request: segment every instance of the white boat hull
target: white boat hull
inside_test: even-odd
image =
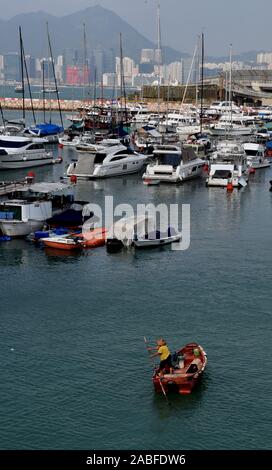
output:
[[[180,183],[202,176],[202,169],[204,162],[198,162],[193,165],[181,168],[179,170],[170,172],[168,171],[163,172],[163,165],[157,171],[156,167],[152,166],[143,174],[142,179],[145,181],[153,181],[151,180],[167,183]],[[193,171],[194,167],[196,169]]]
[[[270,162],[267,160],[260,163],[256,163],[258,162],[254,163],[254,161],[251,165],[251,168],[256,169],[260,169],[267,168],[271,166],[271,162]]]
[[[211,135],[216,137],[216,136],[220,137],[231,136],[242,136],[251,135],[255,132],[250,128],[239,128],[235,129],[235,128],[230,129],[218,128],[212,128],[209,130]]]
[[[6,170],[26,168],[41,166],[53,163],[53,157],[51,153],[49,154],[45,154],[42,156],[37,156],[21,155],[19,156],[15,154],[11,154],[4,156],[0,156],[0,170]]]
[[[28,235],[32,232],[39,230],[43,227],[45,221],[29,220],[27,222],[12,220],[14,221],[6,220],[8,221],[2,220],[0,223],[0,230],[4,235],[12,237],[23,237]]]
[[[173,243],[179,241],[181,238],[181,234],[177,234],[170,237],[166,237],[158,239],[142,239],[136,240],[132,243],[138,248],[144,248],[160,246]]]

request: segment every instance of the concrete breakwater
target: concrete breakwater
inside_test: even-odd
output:
[[[89,108],[93,106],[94,102],[86,100],[87,101],[77,100],[60,100],[60,107],[62,111],[76,112],[78,110],[84,108]],[[58,100],[45,100],[45,102],[41,99],[33,99],[32,101],[34,110],[40,111],[44,109],[44,107],[46,111],[58,111]],[[0,98],[0,103],[3,110],[23,110],[23,102],[22,98]],[[170,105],[165,101],[161,101],[159,105],[156,100],[150,99],[145,104],[150,112],[157,113],[159,109],[160,111],[166,113]],[[99,106],[103,104],[111,105],[111,101],[105,100],[96,100],[95,105]],[[31,99],[25,99],[25,110],[32,110]],[[180,107],[180,103],[171,103],[171,110],[178,110]],[[132,101],[128,101],[127,104],[128,108],[132,106],[133,107],[138,102]]]
[[[53,110],[58,110],[58,100],[45,100],[45,102],[41,99],[33,99],[32,101],[34,110],[41,110],[46,109],[46,111]],[[0,98],[0,102],[3,110],[5,109],[10,110],[21,110],[23,107],[23,102],[22,98]],[[78,100],[60,100],[60,106],[61,110],[66,111],[75,111],[84,105],[85,107],[92,104],[88,102],[83,103],[82,101]],[[31,99],[25,99],[25,110],[32,110]]]

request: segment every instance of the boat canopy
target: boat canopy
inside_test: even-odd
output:
[[[20,192],[28,192],[40,194],[62,195],[69,194],[67,195],[73,194],[74,190],[74,189],[73,185],[63,183],[59,182],[42,182],[40,183],[35,183],[20,189]]]
[[[129,217],[125,217],[116,222],[110,229],[108,235],[107,239],[117,239],[122,241],[125,246],[130,246],[135,238],[144,238],[147,233],[154,232],[155,228],[155,222],[154,218],[146,214],[142,214],[144,215],[140,215]]]
[[[30,127],[29,130],[30,133],[38,136],[43,137],[47,136],[54,135],[64,132],[64,131],[63,127],[55,124],[47,123],[43,123],[45,124],[38,124],[34,127]]]

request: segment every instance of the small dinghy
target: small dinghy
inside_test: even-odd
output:
[[[59,236],[46,238],[42,238],[41,240],[44,244],[45,247],[55,248],[55,249],[68,251],[72,251],[79,250],[83,248],[84,244],[82,240],[78,235],[62,235],[64,236]]]
[[[164,245],[179,241],[181,238],[181,233],[177,232],[174,228],[169,227],[165,233],[156,229],[156,222],[153,216],[145,214],[119,219],[110,229],[106,239],[106,247],[108,252],[115,253],[119,251],[123,248],[135,247],[136,248],[150,248]]]
[[[181,234],[175,231],[175,229],[171,227],[169,227],[167,232],[165,233],[161,232],[157,230],[157,231],[146,234],[144,238],[139,238],[135,237],[133,243],[135,247],[140,248],[144,248],[155,247],[173,243],[174,242],[178,242],[181,238]]]
[[[167,393],[171,391],[176,392],[182,395],[190,394],[193,389],[199,382],[207,365],[207,358],[204,350],[198,343],[189,343],[178,351],[172,356],[173,373],[168,373],[170,369],[164,371],[164,375],[159,377],[159,369],[156,367],[152,380],[156,391],[162,393],[163,389]]]

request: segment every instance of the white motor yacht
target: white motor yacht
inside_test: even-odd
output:
[[[134,173],[141,171],[146,160],[147,156],[133,151],[132,149],[121,144],[115,145],[96,149],[97,151],[93,153],[79,153],[78,161],[70,164],[67,171],[67,176],[71,176],[74,175],[80,178],[88,179],[99,178],[103,178],[124,175]]]
[[[205,162],[196,156],[192,148],[187,148],[181,149],[181,147],[173,145],[160,145],[155,148],[153,153],[154,155],[154,159],[147,167],[143,177],[144,182],[156,180],[157,181],[169,183],[178,183],[201,176],[203,167]]]
[[[263,145],[256,143],[244,143],[243,146],[245,152],[247,157],[247,162],[250,167],[256,169],[260,169],[270,167],[271,163],[270,160],[266,159],[265,156],[265,149]]]
[[[210,161],[209,174],[206,181],[207,186],[227,187],[229,183],[234,187],[239,187],[246,186],[249,175],[249,168],[247,164],[247,158],[242,145],[236,142],[226,141],[219,144],[216,151],[211,156]]]
[[[4,170],[13,169],[34,167],[54,163],[52,152],[47,152],[44,146],[45,140],[40,138],[28,138],[19,136],[1,135],[0,138],[0,169]]]

